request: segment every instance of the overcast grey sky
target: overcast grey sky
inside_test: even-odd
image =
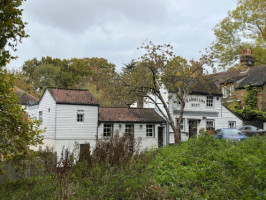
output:
[[[174,53],[189,59],[193,58],[198,59],[200,55],[199,51],[209,46],[215,38],[211,29],[221,20],[227,15],[227,11],[235,9],[237,0],[27,0],[23,5],[24,10],[23,15],[24,21],[28,22],[26,29],[30,37],[24,40],[18,46],[18,50],[15,54],[18,56],[18,60],[12,61],[7,68],[18,68],[23,65],[24,61],[36,57],[39,59],[44,56],[48,56],[60,58],[65,58],[102,57],[115,64],[118,70],[125,64],[130,62],[134,58],[138,58],[141,53],[137,48],[147,39],[152,41],[157,44],[170,43],[174,48]]]

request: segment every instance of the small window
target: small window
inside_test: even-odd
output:
[[[146,125],[146,136],[149,137],[154,137],[154,125]]]
[[[227,87],[225,87],[227,86],[223,87],[222,94],[223,92],[223,98],[227,98]]]
[[[206,103],[207,107],[213,107],[214,103],[214,99],[213,96],[207,96],[207,100]]]
[[[77,122],[84,122],[84,115],[85,111],[83,110],[78,110],[77,113]]]
[[[236,128],[236,122],[234,121],[229,121],[228,124],[228,128]]]
[[[106,137],[111,137],[113,132],[113,124],[104,124],[103,136]]]
[[[234,85],[231,85],[229,90],[229,94],[230,96],[234,96]]]
[[[206,130],[209,131],[216,129],[214,127],[214,120],[206,120]]]
[[[180,127],[181,125],[180,129],[181,131],[185,131],[184,126],[185,128],[184,121],[186,120],[182,119],[181,122],[181,123]],[[178,123],[178,119],[176,119],[176,123]]]
[[[39,111],[39,119],[40,125],[42,125],[43,119],[43,111]]]
[[[134,134],[134,124],[126,124],[125,127],[125,134]]]

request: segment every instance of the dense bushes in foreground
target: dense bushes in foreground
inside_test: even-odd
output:
[[[266,136],[248,138],[247,140],[235,143],[226,141],[217,140],[210,136],[204,136],[197,139],[192,139],[179,145],[171,146],[144,154],[140,154],[122,165],[110,165],[110,162],[95,163],[92,167],[88,168],[88,163],[85,161],[78,162],[73,168],[66,179],[57,174],[50,174],[45,177],[38,177],[9,183],[4,185],[0,185],[0,199],[264,199],[266,186],[265,182],[266,178],[265,164]],[[62,182],[61,178],[68,181]]]

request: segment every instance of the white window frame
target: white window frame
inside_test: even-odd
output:
[[[85,111],[83,110],[77,110],[77,123],[84,123],[85,119]]]
[[[228,121],[228,128],[236,128],[236,121]],[[233,125],[234,126],[231,125],[232,123]]]
[[[41,126],[43,122],[43,111],[39,111],[39,118],[38,120],[40,124]]]
[[[225,86],[222,88],[223,92],[222,90],[223,96],[223,98],[227,98],[228,97],[227,94],[227,86]]]
[[[125,134],[134,134],[134,124],[126,124],[125,127]]]
[[[229,89],[229,96],[234,96],[234,85],[231,85]]]
[[[113,133],[113,124],[104,124],[103,129],[103,137],[112,137]]]
[[[155,126],[152,124],[146,124],[146,137],[155,137]]]
[[[207,119],[206,122],[206,131],[210,131],[215,130],[215,120],[211,119]],[[211,125],[210,127],[208,122],[212,122],[212,127]]]
[[[206,107],[213,108],[214,106],[214,96],[207,96],[206,99]]]
[[[185,131],[185,121],[184,117],[181,121],[180,128],[181,131]],[[176,124],[178,124],[178,118],[176,118]]]

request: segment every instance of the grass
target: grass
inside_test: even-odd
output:
[[[133,159],[122,165],[110,165],[110,163],[94,163],[92,168],[88,169],[85,161],[77,163],[68,175],[69,177],[64,182],[60,182],[58,174],[50,174],[45,177],[37,177],[8,183],[0,186],[0,199],[111,199],[265,199],[265,192],[266,168],[265,164],[266,136],[249,138],[246,140],[237,143],[217,140],[210,136],[204,136],[197,139],[192,139],[179,145],[169,146],[152,152],[148,152]]]

